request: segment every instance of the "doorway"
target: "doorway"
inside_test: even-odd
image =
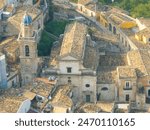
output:
[[[86,95],[86,102],[90,102],[90,97],[91,99],[90,95]]]
[[[128,93],[126,96],[126,101],[128,102],[130,98]]]
[[[148,97],[150,97],[150,90],[148,90]]]

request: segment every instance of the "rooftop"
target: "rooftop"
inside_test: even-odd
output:
[[[131,23],[132,19],[128,18],[130,17],[124,16],[121,14],[114,13],[116,14],[111,14],[109,17],[109,18],[114,24],[118,26],[122,24],[124,22],[129,22],[130,21]]]
[[[117,72],[118,70],[118,74],[120,79],[125,78],[136,78],[136,73],[135,68],[132,68],[128,66],[124,66],[122,67],[118,67]]]
[[[78,4],[86,5],[92,2],[92,0],[78,0]]]
[[[108,84],[112,84],[115,83],[116,77],[117,71],[116,73],[115,67],[112,71],[112,69],[109,68],[111,67],[105,67],[107,68],[102,68],[102,70],[98,71],[97,72],[97,83],[100,84],[106,84],[104,83]]]
[[[51,67],[55,67],[57,64],[57,57],[59,56],[61,48],[62,41],[58,41],[60,42],[55,43],[55,46],[54,44],[51,50],[51,53],[49,65]]]
[[[144,56],[143,59],[139,51],[137,50],[134,51],[132,51],[128,52],[129,64],[129,65],[134,67],[136,70],[137,76],[140,77],[146,75],[147,75],[147,71],[144,65],[143,60]],[[145,62],[147,62],[146,60]]]
[[[6,0],[1,0],[0,5],[0,9],[2,9],[4,7],[5,3]]]
[[[72,87],[67,85],[62,85],[64,86],[59,86],[59,88],[56,93],[54,97],[55,98],[53,98],[51,103],[53,103],[51,104],[55,106],[66,107],[71,108],[73,104],[73,103],[70,97],[68,96],[71,91]]]
[[[51,92],[54,87],[53,85],[55,84],[55,80],[54,82],[49,81],[48,78],[36,78],[34,82],[34,84],[35,86],[30,89],[31,92],[44,97],[48,98],[48,96],[49,96]]]
[[[96,46],[94,46],[94,43],[91,41],[93,45],[93,46],[88,44],[89,43],[86,43],[85,52],[84,53],[84,57],[83,64],[85,68],[89,68],[95,70],[96,70],[97,66],[98,62],[97,64],[98,59],[97,54]]]
[[[126,55],[124,54],[118,54],[120,53],[113,54],[109,53],[111,54],[102,55],[100,56],[99,61],[99,65],[97,69],[97,80],[98,82],[96,83],[100,84],[104,84],[105,83],[110,84],[115,83],[116,79],[117,72],[116,70],[118,66],[124,66],[128,64]]]
[[[25,90],[25,88],[18,89],[12,88],[11,88],[6,91],[4,91],[0,97],[0,107],[1,105],[0,110],[0,112],[7,113],[16,113],[18,110],[23,101],[24,101],[28,98],[24,97],[23,93]]]
[[[111,54],[101,55],[99,59],[99,66],[111,66],[109,67],[113,66],[111,67],[116,66],[123,66],[127,64],[128,64],[126,55],[124,54],[118,54],[120,53],[112,54],[114,53]]]
[[[9,6],[5,6],[7,7],[3,10],[7,12],[12,12],[14,8],[12,5],[8,5]]]
[[[46,79],[41,78],[37,78],[36,80],[35,78],[35,83],[32,85],[28,85],[21,88],[11,88],[5,91],[5,90],[1,93],[0,98],[0,112],[15,113],[17,112],[22,102],[26,100],[27,99],[31,100],[36,96],[34,95],[39,95],[45,97],[46,99],[49,95],[53,87],[52,82],[50,82]]]
[[[146,28],[142,30],[135,34],[137,34],[137,35],[150,36],[150,27],[148,28]]]
[[[25,26],[27,26],[31,24],[32,22],[32,17],[26,13],[25,14],[23,18],[23,21],[22,21]]]
[[[60,52],[60,56],[63,56],[68,55],[73,56],[73,57],[78,59],[82,59],[83,55],[83,54],[85,43],[87,31],[87,29],[86,25],[83,24],[78,22],[73,22],[75,23],[70,24],[66,27],[64,36]]]
[[[139,51],[144,65],[149,76],[150,74],[150,51],[148,50],[141,50]]]
[[[133,43],[137,49],[150,49],[150,45],[148,44],[143,44],[143,42],[136,39],[135,37],[136,31],[135,33],[134,29],[121,29],[121,31],[132,41],[130,42],[134,42]],[[145,33],[144,29],[142,33],[144,34]],[[148,34],[147,34],[145,35],[150,35]]]
[[[105,112],[108,113],[112,112],[114,104],[115,103],[107,102],[98,102],[95,104],[89,103],[85,103],[80,106],[77,111],[81,113],[101,113]]]
[[[8,23],[12,24],[12,25],[20,30],[20,25],[22,21],[22,19],[26,11],[27,11],[29,16],[31,16],[32,20],[34,21],[39,14],[40,16],[41,11],[38,9],[32,6],[28,5],[29,6],[25,6],[17,8],[16,12],[13,16],[8,19]]]
[[[150,19],[148,18],[139,18],[140,22],[146,26],[146,27],[150,27]]]
[[[81,105],[78,111],[80,113],[97,113],[101,111],[101,108],[94,104],[87,103],[82,105]]]
[[[7,45],[3,48],[6,52],[10,54],[10,53],[14,53],[16,50],[17,49],[19,48],[19,43],[18,43],[16,38],[12,39],[13,41],[10,43],[12,44]]]

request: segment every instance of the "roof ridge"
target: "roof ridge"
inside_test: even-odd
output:
[[[141,61],[147,74],[148,74],[146,67],[143,61],[143,59],[141,55],[139,50],[137,50],[138,53]]]

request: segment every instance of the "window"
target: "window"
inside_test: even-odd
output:
[[[72,72],[72,68],[71,67],[67,67],[67,73],[71,73]]]
[[[88,87],[86,88],[90,87],[90,84],[86,84],[85,87]]]
[[[27,44],[25,47],[25,56],[29,56],[30,55],[29,52],[29,46]]]
[[[3,32],[6,32],[6,26],[7,25],[3,26]]]
[[[12,87],[14,87],[15,86],[14,79],[12,82]]]
[[[98,93],[97,94],[97,101],[100,101],[100,95],[102,94]]]
[[[68,84],[71,84],[71,77],[68,77]]]
[[[148,97],[150,97],[150,90],[148,90]]]
[[[101,90],[103,91],[107,91],[109,89],[107,87],[103,87]]]
[[[128,80],[125,84],[126,89],[127,88],[130,88],[130,82]]]
[[[68,80],[68,84],[71,84],[71,80]]]
[[[90,97],[91,99],[90,95],[86,95],[86,102],[90,102]]]
[[[128,102],[130,98],[128,93],[126,96],[126,101]]]

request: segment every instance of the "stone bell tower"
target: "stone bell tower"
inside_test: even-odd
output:
[[[18,38],[20,45],[20,59],[21,71],[22,85],[24,85],[32,82],[35,77],[36,77],[38,65],[37,47],[37,34],[33,27],[32,18],[28,13],[25,13],[24,17],[23,15],[23,19],[21,25],[21,31]]]

